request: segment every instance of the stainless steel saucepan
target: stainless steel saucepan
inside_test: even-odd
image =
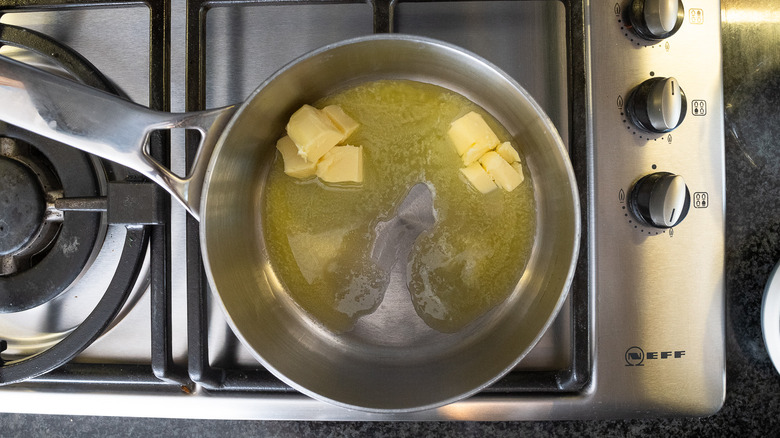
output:
[[[580,239],[580,213],[576,184],[566,150],[553,124],[523,88],[488,62],[457,47],[421,37],[394,35],[375,35],[330,45],[305,55],[274,74],[240,105],[193,113],[173,114],[157,112],[4,58],[0,62],[0,116],[2,120],[135,169],[166,189],[200,220],[201,248],[209,283],[236,335],[262,364],[281,379],[306,394],[345,407],[384,412],[412,411],[444,405],[479,391],[510,371],[537,342],[561,307],[570,286]],[[298,107],[355,84],[378,79],[409,79],[435,84],[462,94],[492,114],[523,147],[524,156],[534,184],[537,230],[530,260],[514,291],[504,302],[458,333],[404,330],[401,316],[394,323],[392,306],[381,330],[356,328],[346,333],[333,333],[315,322],[291,299],[269,261],[263,236],[261,205],[265,181],[275,153],[275,142],[283,133],[285,123]],[[151,158],[145,147],[150,131],[175,128],[197,129],[203,136],[197,160],[186,179],[178,177]]]

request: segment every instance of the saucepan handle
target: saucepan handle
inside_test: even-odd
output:
[[[218,139],[236,109],[236,105],[197,112],[181,113],[158,112],[101,91],[29,66],[0,55],[0,120],[136,170],[164,188],[180,201],[195,218],[199,219],[200,197],[209,160]],[[147,145],[150,133],[157,130],[174,128],[194,129],[201,133],[201,142],[196,159],[187,175],[183,178],[176,175],[149,155]]]

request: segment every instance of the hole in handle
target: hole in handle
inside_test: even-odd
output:
[[[149,133],[149,140],[145,147],[145,152],[147,156],[161,166],[169,170],[172,174],[181,179],[189,178],[191,167],[197,156],[190,162],[183,163],[175,158],[184,156],[185,144],[199,145],[203,139],[203,134],[198,128],[169,128],[154,130]],[[168,152],[162,145],[170,145]],[[156,159],[157,156],[164,156],[163,160]]]

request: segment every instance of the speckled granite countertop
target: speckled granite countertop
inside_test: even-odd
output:
[[[773,267],[780,259],[780,3],[773,0],[723,0],[724,93],[726,106],[727,218],[726,238],[727,330],[727,392],[725,404],[719,413],[709,418],[606,421],[459,423],[327,423],[311,422],[207,421],[0,414],[0,436],[42,435],[54,437],[79,435],[234,436],[246,435],[271,436],[391,436],[397,435],[474,436],[484,437],[516,434],[594,436],[685,435],[710,436],[777,436],[780,432],[780,376],[775,370],[765,350],[760,327],[760,309],[764,286]]]

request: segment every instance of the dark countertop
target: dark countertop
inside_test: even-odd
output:
[[[727,218],[726,241],[727,329],[727,395],[723,408],[713,417],[610,421],[519,422],[471,423],[458,422],[406,423],[345,423],[234,421],[210,421],[0,414],[0,436],[38,435],[56,436],[91,435],[233,436],[246,435],[273,436],[382,436],[409,435],[464,436],[498,436],[525,433],[537,436],[560,435],[595,436],[684,435],[711,436],[753,435],[776,436],[780,431],[780,379],[765,350],[760,325],[760,310],[764,287],[772,268],[780,259],[780,3],[772,0],[722,0],[724,71],[724,93],[726,108]]]

